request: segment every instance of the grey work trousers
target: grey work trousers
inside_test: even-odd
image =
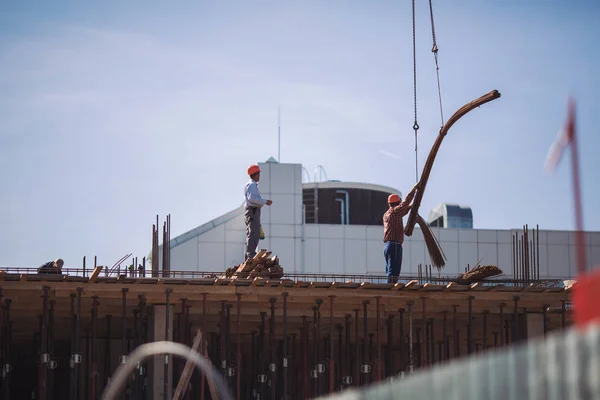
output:
[[[249,207],[245,209],[245,215],[244,213],[246,228],[246,233],[245,252],[246,260],[252,258],[256,255],[256,251],[260,238],[260,231],[261,223],[260,219],[261,215],[261,209],[256,207]]]

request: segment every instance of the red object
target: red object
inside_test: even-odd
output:
[[[400,195],[394,194],[390,194],[388,198],[388,203],[391,204],[395,203],[399,203],[401,200],[399,196]]]
[[[600,269],[596,269],[588,273],[580,274],[573,288],[573,293],[572,297],[574,304],[574,317],[575,325],[579,328],[583,328],[591,322],[600,318],[600,307],[597,306],[600,304],[600,280]]]
[[[251,165],[250,167],[249,165],[248,171],[247,171],[250,176],[256,173],[261,172],[261,171],[258,165]]]

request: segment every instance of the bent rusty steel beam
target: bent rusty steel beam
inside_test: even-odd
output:
[[[494,100],[502,96],[496,89],[492,91],[466,104],[453,114],[442,127],[425,163],[421,177],[418,183],[419,186],[413,202],[405,228],[405,233],[408,237],[412,235],[423,196],[424,191],[437,153],[445,136],[450,128],[462,117],[474,109],[486,103]]]

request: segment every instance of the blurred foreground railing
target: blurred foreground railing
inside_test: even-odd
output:
[[[416,372],[412,375],[357,390],[348,390],[339,394],[320,398],[331,400],[389,400],[393,399],[412,400],[561,400],[571,399],[576,400],[600,399],[600,326],[596,324],[582,332],[574,328],[554,334],[550,334],[545,338],[529,340],[523,344],[459,360]]]

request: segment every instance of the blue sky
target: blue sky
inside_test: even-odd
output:
[[[84,255],[111,265],[128,252],[143,258],[151,247],[151,226],[156,215],[172,214],[172,238],[240,205],[246,166],[277,154],[277,104],[282,106],[282,162],[302,162],[310,172],[321,163],[330,179],[378,183],[408,191],[414,183],[411,8],[410,1],[167,1],[3,2],[0,7],[0,265],[35,266],[60,256],[68,266],[79,266]],[[598,102],[600,57],[595,50],[600,33],[600,3],[592,1],[537,1],[463,0],[456,2],[434,1],[444,113],[447,118],[466,102],[497,88],[503,97],[469,114],[452,128],[437,157],[422,207],[425,213],[440,202],[455,202],[473,207],[475,228],[508,228],[539,224],[542,229],[572,229],[574,225],[568,155],[554,176],[541,169],[549,147],[566,118],[567,97],[574,94],[578,103],[578,130],[582,170],[585,229],[600,230],[600,196],[596,160],[600,147]],[[420,168],[440,127],[428,2],[417,1],[417,31]]]

